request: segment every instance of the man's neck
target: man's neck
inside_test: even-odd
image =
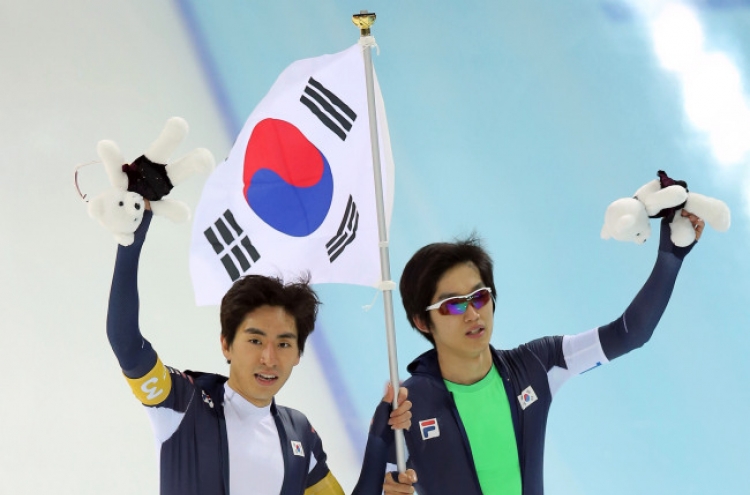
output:
[[[487,375],[493,364],[491,351],[489,345],[485,350],[475,355],[459,355],[447,352],[440,353],[438,350],[438,361],[443,379],[459,384],[468,385],[478,382]]]
[[[240,396],[248,402],[258,408],[263,408],[268,406],[272,403],[272,399],[261,399],[253,397],[245,392],[238,382],[233,380],[230,372],[230,376],[227,381],[226,384],[231,390]]]

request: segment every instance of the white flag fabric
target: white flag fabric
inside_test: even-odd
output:
[[[363,47],[357,44],[340,53],[297,61],[285,69],[245,123],[226,160],[217,167],[207,181],[196,209],[191,241],[190,268],[197,305],[217,304],[235,280],[246,274],[265,274],[291,281],[309,272],[313,283],[345,283],[376,286],[380,283],[379,241],[364,66]],[[376,103],[386,223],[390,223],[393,193],[393,163],[385,112],[379,87],[375,78]]]

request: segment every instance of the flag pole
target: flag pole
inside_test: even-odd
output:
[[[398,393],[400,386],[396,345],[392,291],[395,285],[391,279],[388,242],[384,208],[382,178],[380,156],[380,144],[377,124],[371,47],[376,44],[370,32],[370,27],[375,21],[377,15],[364,10],[352,16],[352,20],[360,29],[360,38],[359,43],[363,48],[371,145],[374,170],[376,207],[378,224],[379,244],[381,272],[381,282],[380,287],[383,293],[390,377],[391,385],[394,391],[393,409],[397,408]],[[402,473],[406,471],[404,440],[403,430],[395,430],[397,470]]]

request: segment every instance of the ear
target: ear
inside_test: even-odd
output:
[[[426,334],[430,334],[431,332],[429,327],[421,316],[414,316],[413,321],[415,325],[419,331]]]
[[[227,361],[230,361],[231,357],[230,347],[227,343],[226,339],[224,336],[220,336],[220,341],[222,349],[222,352],[224,356]]]
[[[617,234],[622,235],[630,230],[630,229],[636,222],[636,217],[630,214],[626,214],[619,218],[616,222],[614,230]]]

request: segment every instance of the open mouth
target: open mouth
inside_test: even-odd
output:
[[[485,328],[480,326],[473,329],[467,332],[466,333],[465,335],[473,338],[482,336],[484,334]]]
[[[256,373],[254,376],[259,383],[263,385],[270,385],[274,383],[278,380],[278,376],[272,374]]]

